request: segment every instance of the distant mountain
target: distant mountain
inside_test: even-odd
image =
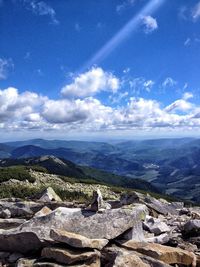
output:
[[[35,139],[26,141],[11,142],[0,145],[0,158],[17,158],[15,159],[34,157],[38,157],[46,155],[52,155],[56,157],[71,161],[78,165],[91,167],[100,171],[104,171],[125,177],[129,177],[135,179],[141,179],[151,183],[151,184],[172,195],[186,198],[186,199],[200,202],[200,139],[190,138],[166,138],[164,139],[142,140],[136,140],[110,143],[100,142],[72,141]]]
[[[10,146],[5,144],[0,143],[0,158],[7,158],[11,156],[11,152],[13,149],[14,148]]]

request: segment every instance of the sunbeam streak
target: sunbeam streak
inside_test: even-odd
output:
[[[104,59],[113,51],[125,40],[129,37],[134,30],[136,30],[140,23],[142,17],[147,15],[151,15],[162,5],[163,5],[166,0],[152,0],[137,14],[123,27],[116,34],[93,56],[84,65],[81,69],[80,73],[88,68],[89,68],[95,64],[98,64]]]

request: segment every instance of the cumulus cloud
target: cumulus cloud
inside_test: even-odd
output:
[[[74,78],[72,83],[62,88],[61,92],[64,97],[81,97],[92,96],[102,91],[110,91],[114,93],[119,89],[120,84],[120,80],[110,72],[105,72],[102,68],[96,67],[92,67],[89,71],[85,72]]]
[[[4,80],[8,78],[7,77],[9,73],[9,71],[13,69],[14,65],[12,60],[10,59],[6,59],[0,58],[0,80]]]
[[[141,23],[144,27],[144,32],[148,34],[151,33],[157,29],[158,29],[158,27],[157,20],[151,16],[145,16],[141,17]]]
[[[0,129],[9,129],[13,131],[26,129],[31,131],[35,130],[40,131],[75,132],[88,131],[90,132],[103,131],[133,130],[137,129],[148,130],[165,128],[170,129],[200,127],[200,106],[193,103],[193,94],[190,92],[185,92],[180,99],[177,99],[166,106],[154,99],[146,99],[143,97],[138,97],[135,93],[134,97],[130,97],[131,93],[118,86],[119,80],[112,73],[106,72],[99,68],[95,68],[74,78],[73,82],[66,90],[71,90],[70,94],[75,98],[67,98],[51,99],[33,92],[28,91],[20,93],[16,88],[10,87],[0,91]],[[112,92],[118,90],[118,94],[111,94],[110,102],[114,103],[120,103],[120,105],[106,105],[93,95],[103,90],[108,90]],[[145,88],[152,86],[155,82],[142,78],[139,83]],[[94,81],[94,76],[98,78]],[[87,91],[82,92],[83,88]],[[91,83],[94,86],[90,87]]]
[[[16,121],[21,120],[25,117],[31,114],[38,108],[42,105],[47,98],[46,97],[42,97],[32,92],[24,92],[20,95],[17,89],[12,87],[10,87],[4,90],[0,90],[0,118],[1,122],[11,120],[11,121],[18,120]]]

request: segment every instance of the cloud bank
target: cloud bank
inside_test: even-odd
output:
[[[97,67],[92,69],[73,78],[73,82],[65,86],[61,91],[64,97],[57,99],[50,99],[49,97],[40,95],[36,93],[28,91],[20,93],[18,89],[11,87],[0,90],[0,130],[21,131],[26,130],[31,131],[35,130],[42,131],[50,131],[67,133],[72,132],[93,132],[120,131],[129,130],[134,132],[136,130],[148,131],[154,129],[180,129],[193,129],[200,126],[200,106],[195,105],[192,101],[194,95],[190,92],[185,92],[180,98],[166,106],[153,99],[146,99],[141,97],[137,97],[133,94],[121,91],[122,81],[111,73]],[[121,98],[126,97],[128,101],[124,104],[119,106],[104,104],[98,97],[98,93],[107,91],[113,96]],[[147,86],[151,86],[153,81],[147,80],[142,82]]]

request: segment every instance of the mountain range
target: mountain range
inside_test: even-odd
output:
[[[50,140],[36,139],[23,141],[9,142],[0,144],[0,158],[17,160],[27,158],[32,158],[50,155],[67,160],[79,165],[85,175],[86,171],[91,174],[92,169],[101,172],[111,173],[123,177],[124,183],[131,183],[134,179],[145,181],[149,183],[163,192],[171,195],[200,203],[200,139],[192,138],[170,138],[166,139],[138,140],[115,142],[98,142],[76,141]],[[102,173],[101,177],[105,177]]]

